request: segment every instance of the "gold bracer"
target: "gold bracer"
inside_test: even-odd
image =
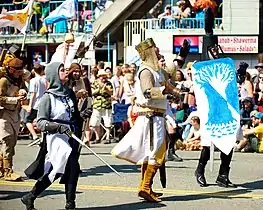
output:
[[[166,81],[165,83],[165,87],[164,94],[171,94],[176,97],[182,94],[182,91],[179,89],[173,86],[170,82]]]
[[[139,45],[135,46],[135,48],[138,52],[140,54],[144,51],[152,47],[155,47],[156,46],[155,43],[152,38],[147,38],[146,40],[142,41]]]
[[[160,88],[158,87],[155,87],[151,88],[150,94],[151,98],[151,99],[160,100],[165,99],[165,98]]]

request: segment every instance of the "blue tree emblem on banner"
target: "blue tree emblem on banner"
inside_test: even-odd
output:
[[[205,123],[207,132],[209,132],[212,137],[222,138],[223,136],[235,134],[239,126],[239,123],[237,119],[233,114],[235,113],[239,113],[239,106],[237,90],[236,74],[233,61],[229,58],[224,59],[220,59],[196,63],[193,67],[195,68],[194,77],[194,81],[204,92],[207,98],[208,104],[208,114],[206,123]]]

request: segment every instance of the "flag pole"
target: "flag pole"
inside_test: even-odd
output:
[[[213,172],[214,166],[214,145],[211,141],[210,152],[210,171]]]
[[[25,55],[23,54],[25,49],[25,44],[28,31],[29,24],[30,24],[33,13],[33,5],[35,0],[32,0],[32,2],[30,6],[31,6],[29,9],[28,17],[26,23],[25,29],[26,29],[24,34],[23,36],[23,40],[21,48],[21,57]]]
[[[74,23],[74,19],[72,19],[71,26],[66,35],[67,37],[67,35],[70,36],[68,40],[67,39],[65,36],[65,43],[64,54],[64,58],[63,63],[65,64],[69,51],[70,44],[74,42],[75,42],[75,40],[73,32]]]

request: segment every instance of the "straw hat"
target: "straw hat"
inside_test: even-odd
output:
[[[184,66],[185,60],[185,58],[179,55],[177,55],[175,59],[173,61],[181,62]]]
[[[259,64],[255,65],[255,68],[259,68],[257,67],[263,68],[263,63],[257,63]]]
[[[104,69],[100,69],[98,72],[97,77],[103,76],[107,76],[108,74]]]

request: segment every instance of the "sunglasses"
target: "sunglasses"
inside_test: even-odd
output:
[[[9,67],[11,68],[18,71],[23,71],[23,67]]]

